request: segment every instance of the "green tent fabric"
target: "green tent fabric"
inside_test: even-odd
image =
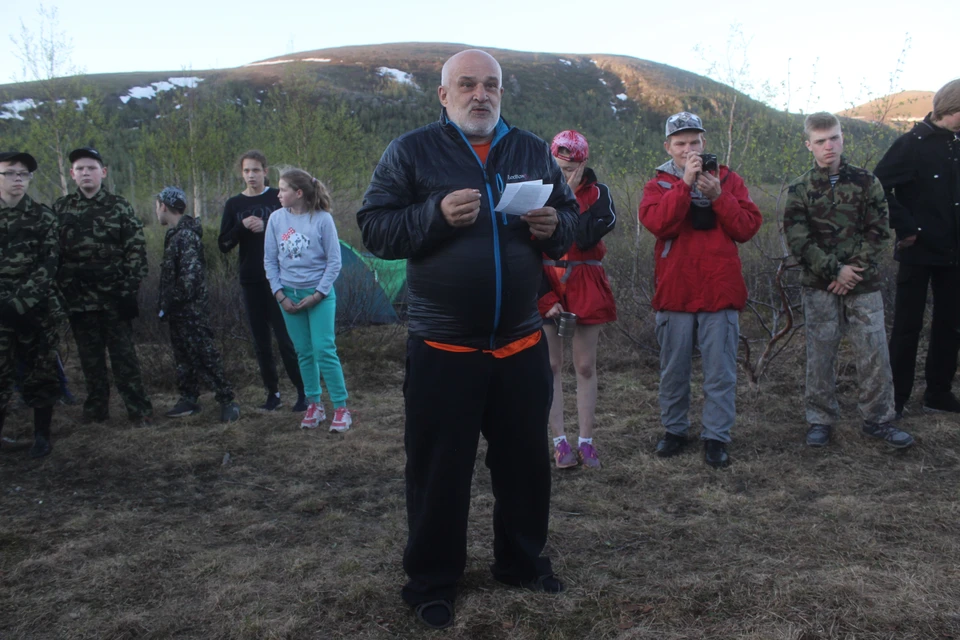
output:
[[[401,319],[398,311],[402,306],[406,290],[406,260],[386,261],[359,250],[341,240],[341,272],[335,284],[337,300],[337,324],[340,329],[358,326],[399,323]]]

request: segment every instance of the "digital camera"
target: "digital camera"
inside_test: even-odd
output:
[[[702,171],[706,172],[713,171],[718,171],[719,167],[718,158],[716,154],[703,153],[705,154],[699,154],[702,161]]]

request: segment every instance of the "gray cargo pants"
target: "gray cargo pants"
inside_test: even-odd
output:
[[[836,398],[836,376],[838,348],[842,337],[846,336],[853,344],[859,389],[858,409],[863,420],[875,423],[889,423],[895,418],[893,385],[884,322],[882,294],[877,292],[839,296],[823,290],[804,287],[803,295],[806,341],[806,370],[805,417],[809,424],[833,425],[839,419],[839,408]]]
[[[701,439],[711,439],[726,443],[730,442],[730,430],[735,420],[736,408],[736,361],[739,331],[739,312],[735,310],[693,313],[662,311],[656,313],[656,333],[660,348],[660,375],[659,400],[662,424],[668,432],[684,437],[690,425],[688,414],[690,402],[690,385],[693,350],[696,341],[702,356],[704,405],[702,415]]]

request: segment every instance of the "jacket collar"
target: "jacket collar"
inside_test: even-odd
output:
[[[819,166],[814,160],[813,173],[817,176],[828,180],[830,175],[829,168]],[[844,176],[849,173],[849,166],[844,156],[841,156],[839,167],[836,175]]]
[[[94,202],[101,203],[105,200],[107,193],[106,188],[102,186],[99,190],[92,198],[88,198],[80,189],[79,187],[75,190],[75,194],[77,198],[81,201],[88,200]]]

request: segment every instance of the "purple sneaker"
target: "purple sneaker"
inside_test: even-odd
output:
[[[592,444],[586,443],[579,446],[578,454],[579,462],[589,468],[600,468],[601,466],[596,450]]]
[[[565,439],[556,446],[554,455],[557,468],[562,469],[578,466],[578,461],[577,456],[571,449],[569,444]]]

